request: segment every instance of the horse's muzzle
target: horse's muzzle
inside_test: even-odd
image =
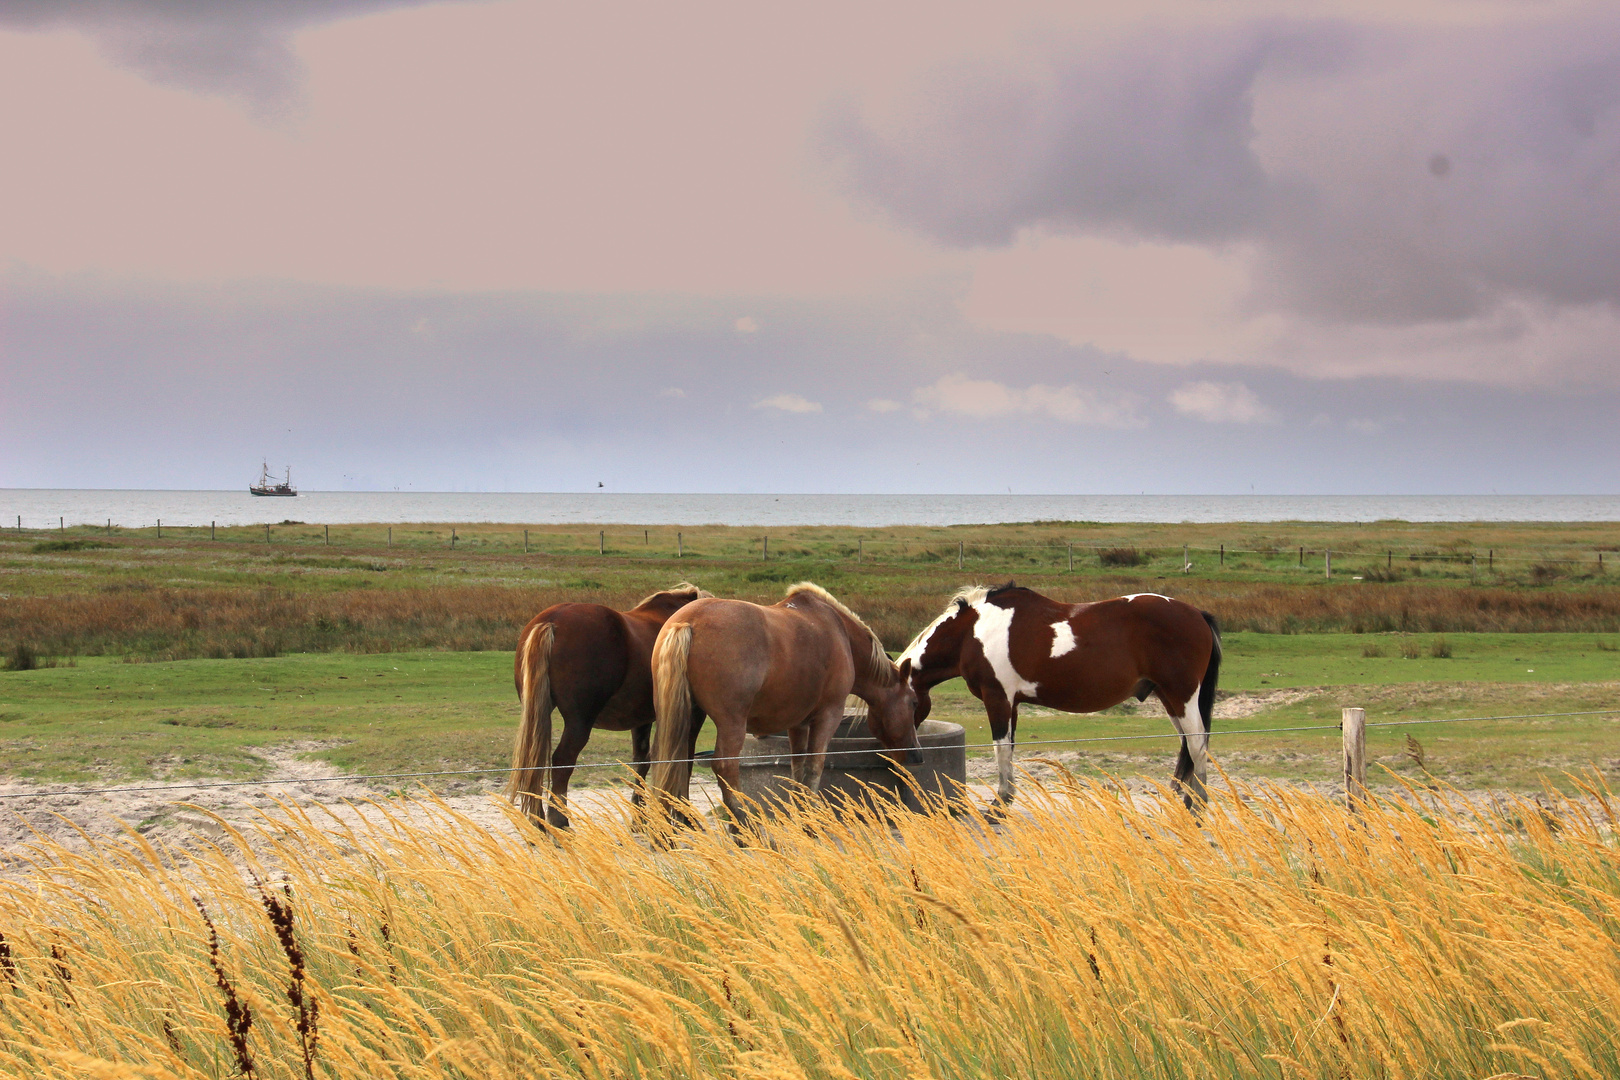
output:
[[[923,756],[919,747],[913,747],[907,749],[905,761],[907,765],[916,766],[923,764],[924,760]]]

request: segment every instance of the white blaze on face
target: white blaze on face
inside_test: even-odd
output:
[[[1025,680],[1015,669],[1010,658],[1010,630],[1014,613],[1011,609],[1003,608],[991,603],[975,605],[978,617],[973,630],[974,637],[980,642],[1009,703],[1015,703],[1017,693],[1034,698],[1039,684]]]
[[[1050,656],[1055,659],[1062,656],[1076,649],[1076,640],[1072,629],[1066,619],[1052,623],[1054,638]]]

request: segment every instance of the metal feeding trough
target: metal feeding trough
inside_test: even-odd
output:
[[[922,761],[914,765],[904,765],[905,751],[888,751],[869,732],[864,714],[847,713],[830,741],[819,791],[836,805],[869,804],[874,798],[893,800],[913,810],[921,809],[917,792],[950,800],[960,798],[966,779],[965,731],[961,725],[927,719],[917,729]],[[769,808],[799,788],[792,780],[789,740],[784,734],[761,737],[747,736],[741,755],[739,785],[742,795]],[[908,773],[917,790],[901,780],[897,769]]]

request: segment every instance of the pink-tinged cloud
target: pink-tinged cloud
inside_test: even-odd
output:
[[[1059,386],[1033,385],[1023,388],[1011,387],[994,380],[970,378],[960,373],[942,377],[933,384],[914,390],[913,403],[924,413],[940,413],[976,419],[996,419],[1019,416],[1056,420],[1064,423],[1120,428],[1139,426],[1143,422],[1138,413],[1138,402],[1134,395],[1110,393],[1072,385]]]
[[[798,414],[819,413],[823,411],[822,403],[811,401],[796,393],[781,393],[754,402],[752,407],[758,409],[766,409]]]
[[[1276,417],[1248,387],[1240,383],[1221,383],[1206,381],[1198,381],[1185,384],[1175,389],[1169,396],[1170,402],[1179,413],[1212,423],[1248,424],[1269,422]]]

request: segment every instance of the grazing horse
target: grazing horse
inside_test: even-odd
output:
[[[794,779],[813,791],[818,788],[829,743],[842,718],[847,697],[852,693],[869,704],[868,727],[888,749],[909,750],[908,761],[920,761],[914,718],[916,703],[909,681],[910,664],[895,665],[863,621],[819,586],[806,582],[791,586],[782,601],[770,607],[737,600],[705,599],[684,607],[659,633],[653,656],[657,733],[649,785],[656,793],[688,799],[695,741],[704,716],[713,718],[717,731],[713,767],[736,831],[747,819],[737,791],[744,735],[788,733]]]
[[[511,776],[506,791],[531,818],[539,819],[548,773],[552,796],[544,818],[554,827],[567,828],[567,791],[571,775],[593,727],[632,733],[634,769],[644,781],[647,772],[653,713],[651,662],[653,644],[666,620],[687,603],[712,594],[684,582],[669,590],[651,594],[628,612],[587,603],[562,603],[546,608],[526,626],[519,639],[514,674],[523,712],[514,745]],[[564,729],[554,752],[551,746],[551,712],[554,707],[563,715]],[[633,801],[642,799],[639,787]]]
[[[911,664],[911,683],[918,696],[917,722],[926,718],[931,706],[929,688],[960,675],[971,693],[985,704],[999,766],[997,805],[1010,804],[1014,795],[1012,764],[1018,705],[1024,702],[1068,712],[1098,712],[1134,696],[1139,701],[1156,694],[1182,737],[1174,776],[1189,808],[1206,798],[1207,744],[1221,655],[1219,628],[1213,616],[1178,600],[1147,592],[1093,603],[1064,604],[1010,583],[1001,586],[964,588],[900,656]]]

